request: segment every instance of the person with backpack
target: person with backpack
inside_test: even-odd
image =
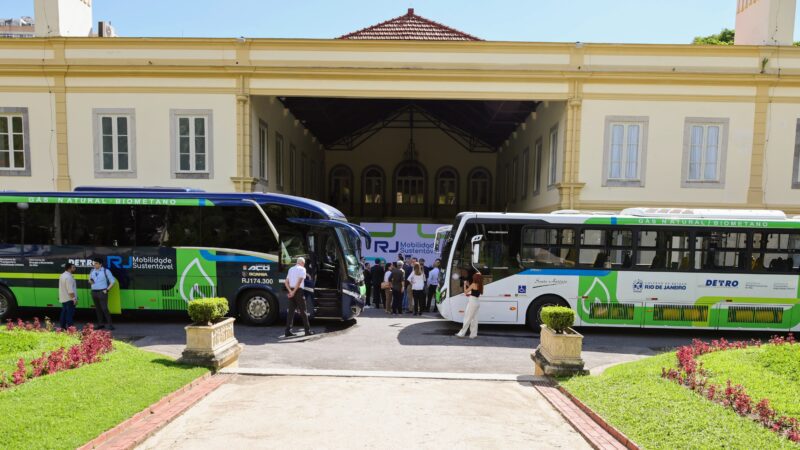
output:
[[[93,258],[93,267],[89,275],[89,279],[91,286],[91,294],[97,317],[97,325],[96,329],[102,329],[107,328],[110,330],[114,330],[108,305],[108,294],[116,282],[116,280],[109,270],[103,266],[103,262],[101,258]]]

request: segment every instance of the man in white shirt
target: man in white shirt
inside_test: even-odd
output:
[[[73,275],[76,269],[75,264],[67,262],[64,266],[64,271],[59,278],[59,301],[62,306],[60,317],[60,325],[61,329],[66,330],[73,325],[73,320],[78,300],[77,295],[75,279]]]
[[[285,333],[285,337],[290,337],[297,336],[291,330],[293,326],[295,311],[299,310],[305,329],[305,335],[308,336],[315,334],[310,330],[310,325],[306,309],[306,302],[303,288],[303,284],[306,278],[305,259],[298,256],[296,265],[291,268],[288,272],[285,281],[285,286],[288,292],[288,299],[289,301],[287,313],[287,320]]]
[[[440,274],[440,270],[441,260],[437,259],[434,264],[433,269],[429,272],[428,281],[428,289],[426,297],[426,303],[425,307],[426,311],[429,307],[431,312],[435,312],[436,306],[435,294],[438,289],[439,280]]]

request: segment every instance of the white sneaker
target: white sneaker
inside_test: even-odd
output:
[[[469,339],[475,339],[479,336],[475,335],[473,336],[469,336]]]
[[[456,337],[460,339],[464,339],[465,337],[466,336],[459,333],[456,333],[455,336]]]

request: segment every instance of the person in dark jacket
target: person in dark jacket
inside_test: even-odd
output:
[[[392,271],[388,281],[392,282],[392,314],[402,314],[402,309],[403,293],[405,289],[406,279],[405,273],[402,268],[403,266],[403,261],[398,261]]]
[[[373,307],[378,308],[382,306],[382,296],[381,283],[382,283],[385,270],[380,259],[376,259],[375,264],[370,271],[370,279],[372,287],[372,299]]]
[[[366,291],[366,297],[365,302],[368,307],[373,306],[371,305],[372,295],[372,285],[373,287],[372,279],[372,275],[371,268],[369,263],[364,263],[363,275]]]

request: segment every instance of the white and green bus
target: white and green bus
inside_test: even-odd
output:
[[[618,214],[605,212],[558,211],[550,214],[460,213],[451,228],[442,228],[436,233],[444,266],[437,307],[445,319],[462,322],[466,303],[461,281],[476,271],[484,275],[485,293],[481,296],[480,323],[526,324],[537,331],[541,322],[540,313],[543,306],[562,305],[576,310],[576,326],[608,326],[770,330],[800,330],[800,217],[789,218],[781,211],[755,210],[709,210],[662,208],[629,208]]]

